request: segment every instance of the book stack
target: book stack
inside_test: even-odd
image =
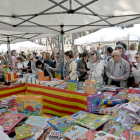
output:
[[[0,105],[10,108],[16,106],[17,106],[17,96],[13,95],[12,96],[5,98],[1,100]]]
[[[116,95],[118,93],[115,91],[107,91],[102,94],[107,97]]]
[[[0,114],[1,116],[3,112],[4,113],[6,111],[7,107],[0,105]]]

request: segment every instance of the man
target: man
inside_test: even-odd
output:
[[[124,50],[123,46],[119,44],[120,45],[116,45],[115,50],[117,50],[121,52],[121,57],[127,61],[129,64],[129,60],[127,55],[125,53],[124,55]]]
[[[108,63],[106,70],[106,74],[108,77],[108,85],[115,85],[119,87],[126,87],[127,85],[127,80],[130,74],[130,67],[128,62],[122,58],[121,59],[121,55],[120,51],[117,50],[112,53],[112,58]]]
[[[120,45],[122,45],[124,49],[124,53],[126,56],[128,52],[127,49],[127,45],[125,43],[121,42]]]
[[[108,63],[111,58],[112,53],[113,51],[112,47],[108,47],[106,52],[107,58],[106,59],[106,63]]]
[[[134,76],[135,82],[140,88],[140,52],[138,53],[137,53],[135,57],[136,61],[138,64],[136,67],[132,66],[132,73]]]
[[[12,57],[12,65],[15,70],[17,64],[15,63],[17,63],[16,58],[19,57],[19,56],[16,51],[17,50],[13,50],[11,51]]]
[[[36,66],[36,60],[37,62],[36,56],[32,54],[30,57],[31,65],[31,69],[33,74],[37,74],[37,71],[39,71],[38,67],[37,69]]]

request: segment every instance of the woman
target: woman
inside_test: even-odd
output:
[[[68,51],[64,53],[64,56],[66,60],[66,62],[64,66],[64,79],[65,81],[70,80],[76,80],[77,76],[76,78],[76,65],[73,59],[73,55],[72,51]]]
[[[52,60],[49,52],[45,52],[43,55],[44,63],[48,64],[50,67],[55,68],[54,65],[53,61]]]
[[[42,61],[41,60],[37,60],[36,63],[36,68],[40,69],[40,70],[44,71],[44,75],[46,76],[50,76],[51,78],[51,80],[53,80],[53,76],[51,72],[53,69],[51,67],[50,68],[48,64],[42,63]]]
[[[9,63],[10,62],[6,60],[4,56],[0,56],[1,64],[2,65],[6,65],[7,67]]]
[[[129,50],[127,54],[130,62],[132,66],[134,62],[135,63],[136,63],[135,56],[136,52],[137,54],[136,48],[136,44],[135,43],[131,43],[129,47]]]
[[[78,61],[77,68],[78,73],[79,71],[79,79],[80,83],[82,81],[84,81],[88,78],[87,71],[91,70],[87,68],[87,64],[89,56],[89,53],[86,51],[82,53],[82,59]]]
[[[19,73],[26,72],[27,72],[27,68],[28,68],[26,63],[24,59],[21,57],[17,57],[16,59],[18,63],[17,64],[17,69]]]
[[[30,57],[31,65],[31,69],[33,74],[37,74],[38,69],[36,67],[36,60],[37,62],[36,56],[32,54]]]
[[[55,73],[54,77],[57,78],[61,78],[61,69],[60,62],[59,51],[56,55],[56,68],[53,69],[53,70]]]
[[[30,58],[31,54],[29,54],[27,55],[27,59],[26,63],[28,67],[28,72],[31,73],[32,73],[31,67],[31,63]]]
[[[93,63],[92,61],[87,63],[87,67],[91,70],[86,72],[88,73],[86,74],[89,74],[89,79],[92,80],[96,80],[96,83],[99,84],[103,84],[104,80],[103,82],[104,68],[103,60],[102,62],[101,60],[100,53],[98,51],[94,50],[93,52],[92,50],[91,56],[93,60]]]

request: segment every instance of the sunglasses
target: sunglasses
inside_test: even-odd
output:
[[[90,54],[93,55],[94,55],[94,53]]]
[[[32,59],[31,59],[29,60],[34,60]]]

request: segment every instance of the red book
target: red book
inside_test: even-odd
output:
[[[5,131],[9,131],[18,123],[24,118],[25,118],[25,114],[16,114],[18,113],[13,114],[9,113],[11,114],[6,114],[0,121],[0,125],[2,126]]]

